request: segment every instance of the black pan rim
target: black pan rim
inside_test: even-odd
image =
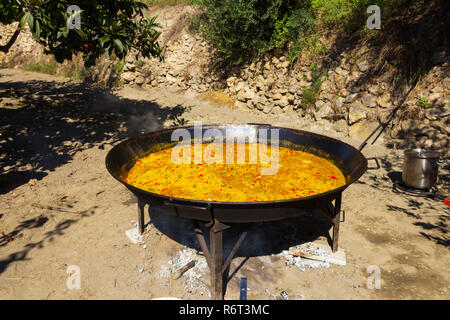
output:
[[[123,140],[112,148],[108,153],[105,159],[105,164],[108,171],[115,179],[126,186],[129,190],[159,199],[168,203],[188,203],[192,205],[202,205],[202,207],[225,206],[253,206],[288,205],[292,203],[305,202],[317,200],[342,192],[348,187],[359,179],[367,171],[367,160],[361,152],[347,143],[331,137],[303,130],[284,127],[273,126],[269,124],[203,124],[202,128],[216,127],[214,128],[239,127],[250,126],[258,128],[262,127],[266,127],[274,129],[288,130],[300,134],[305,134],[332,141],[346,146],[362,156],[364,160],[364,168],[359,175],[355,176],[351,181],[340,187],[326,192],[306,197],[267,201],[241,202],[208,201],[173,197],[163,195],[151,192],[141,189],[129,184],[122,180],[110,169],[108,160],[113,152],[123,145],[150,135],[161,134],[173,131],[177,129],[194,129],[193,125],[182,126],[153,131],[149,132]]]

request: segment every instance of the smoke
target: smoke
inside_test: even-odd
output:
[[[158,130],[162,128],[162,121],[155,116],[155,112],[159,107],[158,105],[152,102],[144,100],[133,100],[117,96],[108,91],[100,92],[93,97],[92,110],[96,112],[105,113],[112,113],[116,115],[119,126],[119,131],[126,132],[128,137],[139,134]]]
[[[158,130],[162,128],[162,125],[151,111],[141,115],[132,115],[126,123],[128,130],[129,134],[139,134]]]

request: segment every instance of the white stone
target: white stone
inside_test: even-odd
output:
[[[367,117],[364,106],[360,103],[359,102],[355,102],[350,106],[348,116],[348,122],[349,124],[353,124]]]

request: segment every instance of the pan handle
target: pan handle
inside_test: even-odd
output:
[[[367,158],[368,162],[370,160],[374,160],[376,164],[376,167],[369,167],[366,169],[371,170],[377,170],[381,168],[381,167],[377,158],[375,157],[371,157]]]
[[[164,201],[164,205],[171,206],[179,208],[187,208],[199,210],[209,210],[211,209],[211,205],[209,203],[207,207],[197,206],[185,204],[175,203],[169,200],[170,201]]]

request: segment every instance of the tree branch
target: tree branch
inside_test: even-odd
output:
[[[9,41],[6,45],[0,45],[0,52],[2,52],[7,53],[11,47],[15,42],[17,38],[20,33],[21,29],[22,28],[18,27]]]

